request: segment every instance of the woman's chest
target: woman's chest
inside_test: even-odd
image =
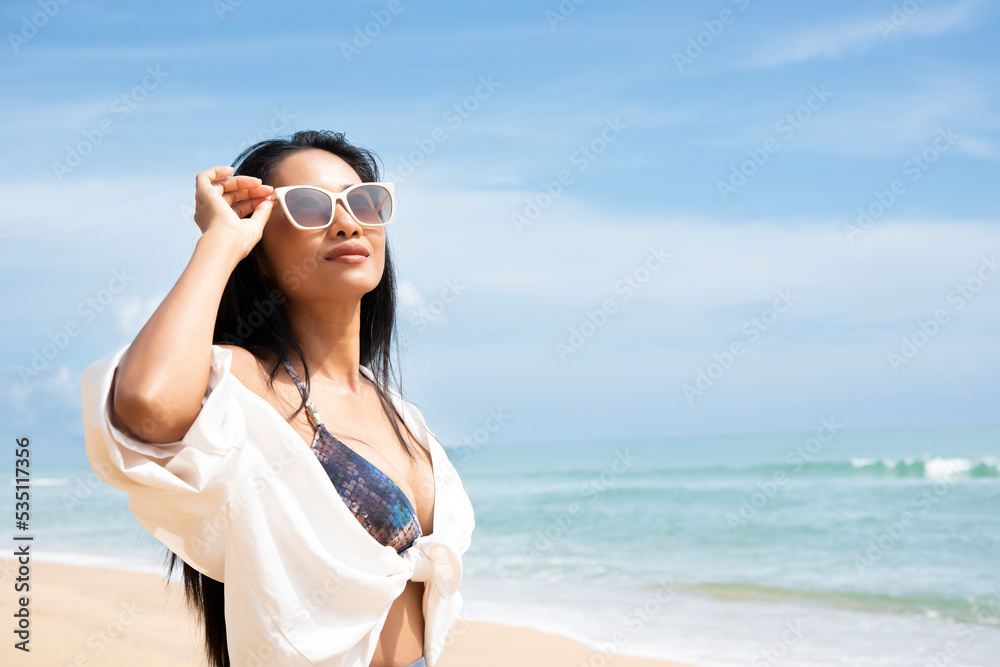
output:
[[[364,401],[348,403],[315,387],[310,393],[310,399],[320,416],[323,426],[339,442],[390,479],[413,506],[423,535],[432,533],[435,496],[434,472],[431,455],[409,430],[402,419],[397,419],[395,427],[373,388]],[[274,408],[314,455],[312,446],[318,444],[316,430],[310,422],[305,408],[292,418],[292,414],[300,403],[291,404],[292,396],[285,394]],[[413,455],[408,457],[401,439]],[[295,398],[301,398],[297,392]]]

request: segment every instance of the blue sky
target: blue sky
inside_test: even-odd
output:
[[[17,431],[69,441],[80,436],[79,375],[86,366],[130,341],[178,277],[198,236],[190,210],[195,173],[230,161],[250,142],[303,129],[333,129],[377,153],[397,186],[401,208],[388,238],[401,272],[404,389],[446,446],[474,436],[492,443],[818,428],[821,417],[836,418],[848,428],[994,423],[1000,391],[1000,282],[997,189],[1000,161],[998,3],[984,0],[806,3],[729,0],[710,3],[601,2],[414,3],[90,2],[3,4],[1,193],[0,253],[7,305],[3,362],[4,422]],[[59,347],[36,374],[23,373],[47,343]]]

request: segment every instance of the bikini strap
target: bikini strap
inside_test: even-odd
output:
[[[280,358],[286,369],[292,378],[300,394],[305,401],[307,412],[307,416],[314,429],[317,429],[322,423],[319,413],[314,404],[309,400],[306,388],[290,361],[282,354]]]

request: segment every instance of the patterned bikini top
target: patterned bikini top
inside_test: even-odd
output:
[[[383,545],[392,546],[399,554],[408,549],[422,533],[413,505],[395,482],[366,459],[332,435],[324,425],[313,403],[308,400],[308,392],[288,358],[280,357],[306,403],[308,418],[315,430],[311,448],[323,466],[342,499],[370,535]]]

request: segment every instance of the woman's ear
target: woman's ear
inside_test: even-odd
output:
[[[271,265],[262,247],[258,253],[259,244],[251,250],[251,255],[257,263],[258,267],[264,276],[268,278],[273,282],[276,282]]]

